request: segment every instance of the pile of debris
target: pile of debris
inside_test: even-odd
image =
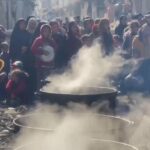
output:
[[[13,138],[14,140],[17,132],[18,132],[18,128],[13,124],[13,120],[17,117],[24,114],[27,110],[28,109],[24,106],[21,106],[17,108],[0,108],[0,150],[4,150],[9,149],[8,146],[9,144],[10,146],[13,140]]]

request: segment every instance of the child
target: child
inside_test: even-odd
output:
[[[20,61],[15,61],[11,66],[11,70],[20,69],[18,70],[23,70],[23,63]]]
[[[27,73],[19,69],[14,69],[10,74],[10,78],[7,83],[6,88],[7,92],[9,95],[9,96],[12,101],[12,103],[11,104],[15,106],[18,105],[27,104],[28,102],[28,79],[29,77]]]

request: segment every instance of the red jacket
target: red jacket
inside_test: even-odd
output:
[[[6,90],[11,96],[11,98],[18,98],[19,96],[19,99],[21,95],[21,98],[24,94],[25,96],[27,92],[27,86],[25,81],[24,80],[20,81],[17,85],[13,80],[10,79],[7,84],[6,86]]]
[[[36,58],[36,67],[38,67],[47,66],[47,67],[52,65],[54,63],[52,62],[46,62],[42,61],[39,57],[43,55],[43,51],[40,49],[39,48],[45,45],[45,43],[51,46],[55,49],[55,45],[54,41],[52,41],[46,42],[44,38],[41,36],[39,36],[39,37],[35,39],[32,45],[32,49],[31,47],[32,51],[32,53],[36,56],[37,60]]]

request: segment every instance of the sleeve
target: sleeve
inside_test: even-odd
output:
[[[13,80],[9,80],[6,85],[6,90],[9,94],[10,93],[13,91],[14,81]]]

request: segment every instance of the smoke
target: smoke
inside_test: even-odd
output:
[[[30,128],[22,128],[15,142],[17,147],[21,145],[29,145],[22,150],[46,150],[50,149],[61,150],[77,150],[75,149],[84,150],[105,150],[103,149],[110,150],[132,150],[136,149],[124,144],[124,147],[118,143],[113,143],[109,140],[128,143],[137,146],[141,150],[147,150],[150,148],[149,141],[150,137],[149,133],[150,119],[150,110],[149,97],[144,97],[142,94],[132,93],[132,95],[127,95],[123,97],[118,97],[119,101],[118,105],[116,110],[121,110],[116,112],[117,114],[134,121],[135,123],[133,124],[129,121],[122,119],[108,116],[100,115],[97,107],[95,108],[88,107],[84,105],[70,103],[66,108],[59,106],[52,106],[41,104],[39,104],[28,113],[33,115],[28,115],[19,121]],[[112,77],[116,76],[122,71],[122,67],[125,63],[124,59],[120,55],[118,51],[111,56],[104,57],[99,45],[95,45],[90,48],[83,47],[76,56],[72,59],[70,67],[66,72],[60,75],[52,75],[48,78],[52,83],[43,88],[45,90],[59,92],[64,92],[71,93],[75,91],[81,91],[82,88],[90,86],[111,86],[111,81]],[[130,110],[128,112],[124,112],[123,106],[127,106]],[[121,146],[115,146],[119,144]]]
[[[149,150],[150,147],[149,142],[150,137],[149,133],[150,129],[150,112],[149,110],[150,106],[149,101],[149,97],[146,97],[141,94],[137,93],[133,93],[127,97],[119,97],[119,103],[126,103],[126,105],[130,107],[130,111],[122,116],[123,117],[133,121],[131,122],[119,118],[115,118],[108,116],[100,115],[96,108],[90,108],[84,105],[76,104],[70,104],[67,108],[63,108],[59,106],[52,106],[41,104],[39,104],[29,112],[29,115],[27,115],[26,120],[24,117],[20,122],[24,123],[24,125],[33,127],[32,129],[22,128],[15,142],[17,148],[21,145],[28,145],[22,150],[49,150],[47,149],[64,150],[76,149],[83,150],[92,150],[90,149],[99,150],[110,150],[130,150],[134,149],[128,146],[122,147],[123,145],[118,146],[118,144],[112,143],[110,141],[120,141],[134,145],[140,149],[138,150]],[[117,105],[118,109],[121,106]],[[106,143],[102,141],[108,141]],[[134,124],[132,123],[134,120]]]
[[[33,115],[28,115],[26,119],[23,118],[24,125],[33,127],[33,129],[29,129],[23,128],[19,134],[18,138],[15,142],[17,148],[21,145],[28,145],[22,150],[46,150],[50,149],[61,150],[77,150],[75,149],[84,150],[92,149],[99,150],[103,150],[104,146],[108,150],[111,148],[111,150],[126,150],[122,145],[118,146],[110,142],[106,144],[105,142],[97,142],[93,140],[100,139],[120,141],[122,140],[126,141],[126,134],[130,126],[130,122],[122,119],[109,116],[100,115],[95,108],[89,108],[84,105],[70,104],[69,108],[63,108],[56,106],[51,106],[43,105],[39,104],[34,110],[28,113]],[[42,128],[40,129],[35,129],[36,128]],[[112,149],[112,145],[113,147],[115,149]]]
[[[150,120],[150,105],[149,101],[150,97],[148,96],[143,96],[143,94],[141,93],[133,93],[129,96],[130,106],[130,112],[127,117],[135,121],[135,124],[132,129],[131,127],[130,134],[130,143],[137,146],[140,150],[146,150],[150,149],[149,139],[150,139]]]
[[[113,54],[113,55],[104,57],[103,53],[101,49],[100,45],[96,44],[95,45],[89,48],[85,47],[81,48],[78,54],[71,60],[70,64],[70,68],[69,68],[62,74],[56,74],[49,76],[47,80],[51,81],[52,82],[45,87],[43,89],[47,91],[65,93],[71,93],[76,91],[80,91],[80,90],[85,88],[86,87],[108,86],[112,86],[112,81],[111,79],[116,76],[120,73],[125,62],[125,61],[120,55],[118,51]]]

